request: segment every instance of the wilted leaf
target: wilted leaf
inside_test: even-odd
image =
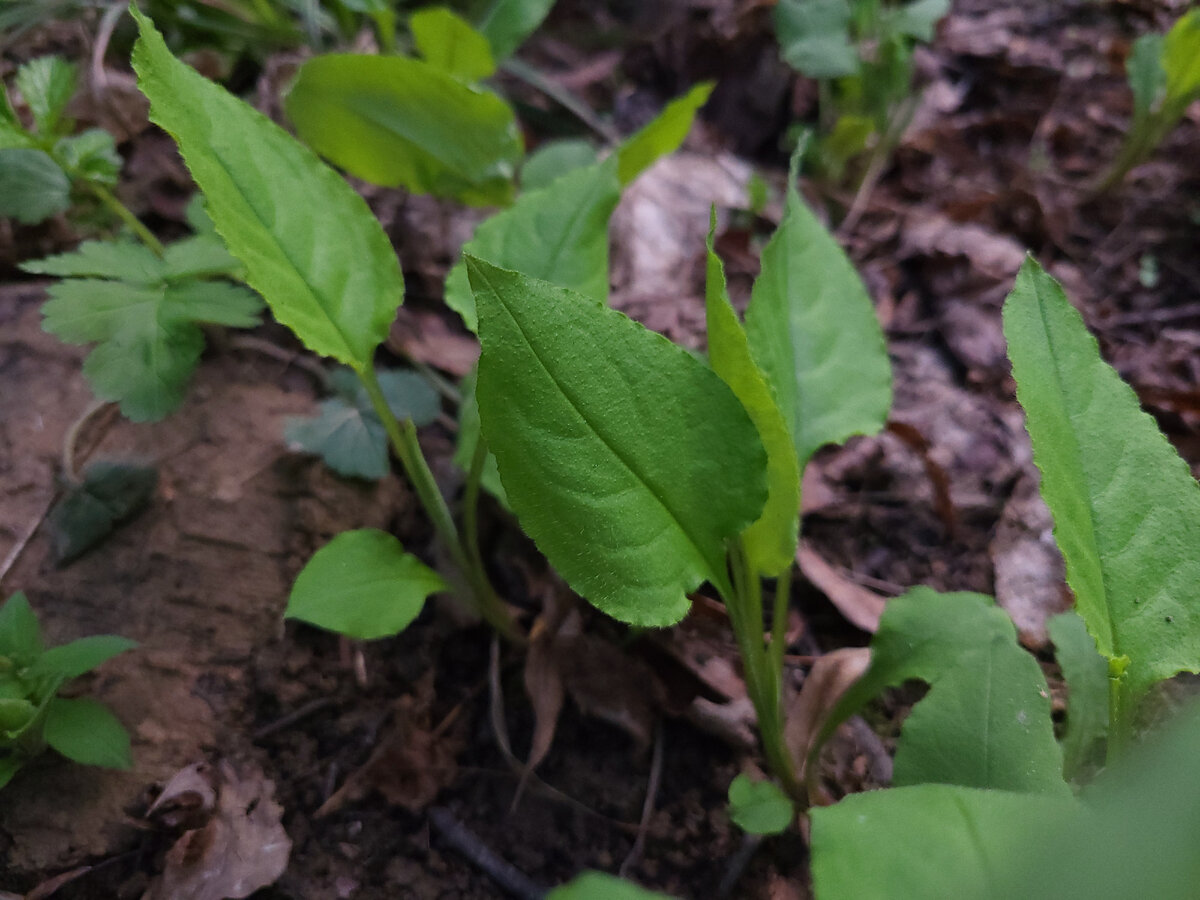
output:
[[[797,694],[788,702],[785,717],[784,738],[795,765],[798,777],[803,779],[810,755],[821,734],[825,722],[846,693],[869,668],[871,653],[867,648],[840,648],[817,658]]]
[[[874,633],[877,629],[886,604],[886,598],[856,583],[836,569],[808,545],[802,542],[797,551],[796,560],[802,574],[827,597],[849,622],[864,631]]]
[[[122,462],[98,462],[87,466],[80,484],[70,487],[48,517],[56,562],[63,564],[69,562],[99,543],[116,528],[140,512],[152,499],[157,483],[157,472],[154,467]]]

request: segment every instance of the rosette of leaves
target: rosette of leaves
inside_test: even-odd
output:
[[[48,747],[79,763],[114,768],[127,768],[131,765],[129,735],[110,710],[90,698],[65,698],[57,696],[59,689],[71,680],[90,671],[108,659],[135,646],[132,641],[116,636],[91,636],[49,649],[44,644],[37,619],[23,593],[14,594],[0,609],[0,789],[26,764]]]

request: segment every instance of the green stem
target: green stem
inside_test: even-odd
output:
[[[473,565],[483,572],[484,568],[479,542],[478,519],[478,502],[483,471],[488,455],[488,451],[480,436],[476,441],[464,490],[463,509],[462,514],[466,549]]]
[[[730,620],[743,659],[747,688],[758,719],[759,731],[768,765],[787,793],[799,802],[804,795],[796,776],[794,765],[784,739],[784,721],[782,705],[782,652],[766,646],[763,635],[761,580],[749,562],[740,541],[731,547],[729,557],[733,577],[732,592],[724,597]]]
[[[1106,751],[1106,765],[1111,766],[1124,756],[1131,739],[1132,729],[1132,704],[1128,689],[1128,680],[1125,676],[1125,666],[1129,663],[1126,657],[1109,660],[1109,732]]]
[[[389,408],[372,367],[356,371],[371,401],[373,408],[383,424],[391,445],[431,522],[438,537],[467,581],[474,607],[483,618],[504,637],[519,641],[519,633],[505,606],[493,589],[482,566],[472,559],[461,539],[451,513],[419,446],[416,429],[411,420],[399,421]]]
[[[787,620],[791,590],[792,566],[790,566],[777,578],[776,582],[772,614],[772,625],[770,650],[772,670],[783,674],[783,658],[786,648]]]
[[[91,192],[113,213],[152,251],[161,258],[165,253],[165,247],[145,225],[106,187],[91,181],[83,181]]]

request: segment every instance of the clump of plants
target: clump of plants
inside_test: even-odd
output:
[[[127,769],[131,765],[129,735],[110,710],[90,698],[58,697],[61,687],[136,644],[116,636],[93,636],[50,648],[45,647],[37,619],[23,593],[15,593],[0,608],[0,789],[24,766],[49,748],[81,764]]]

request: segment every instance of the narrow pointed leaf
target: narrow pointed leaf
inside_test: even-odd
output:
[[[247,283],[262,295],[278,319],[293,330],[309,348],[361,370],[369,366],[375,349],[385,336],[403,295],[403,279],[391,245],[363,199],[309,151],[262,115],[173,57],[153,25],[133,7],[141,34],[132,56],[142,90],[151,101],[151,119],[175,137],[186,164],[206,197],[207,211],[230,251],[246,266]]]
[[[1017,389],[1041,477],[1041,492],[1055,520],[1055,539],[1065,559],[1068,582],[1076,597],[1076,607],[1105,658],[1130,660],[1125,675],[1135,697],[1156,682],[1182,671],[1200,671],[1200,502],[1200,486],[1148,414],[1142,411],[1135,393],[1100,356],[1096,342],[1056,281],[1030,258],[1022,268],[1004,308],[1004,328]]]
[[[746,409],[755,425],[767,453],[768,498],[761,517],[744,532],[742,537],[748,558],[756,570],[766,576],[777,576],[792,564],[798,539],[800,474],[791,434],[770,388],[752,357],[746,336],[728,297],[723,266],[713,247],[713,231],[710,227],[707,245],[706,311],[709,357],[713,369],[731,389]]]
[[[732,392],[712,371],[682,349],[597,301],[468,256],[467,265],[480,315],[481,354],[477,392],[484,437],[496,457],[506,494],[523,527],[572,587],[608,614],[635,625],[666,625],[678,621],[688,610],[687,594],[707,579],[728,595],[724,542],[758,517],[766,498],[765,454],[752,422]]]
[[[132,765],[129,734],[112,712],[98,702],[89,698],[71,699],[55,698],[48,704],[44,726],[44,738],[49,745],[64,756],[82,764],[128,770]]]
[[[404,550],[400,542],[390,534],[371,529],[342,532],[314,554],[297,578],[290,595],[285,617],[297,619],[361,641],[393,636],[402,631],[416,618],[430,594],[446,590],[448,586],[439,575]]]
[[[51,676],[67,681],[90,671],[109,659],[137,646],[136,642],[122,637],[110,635],[97,635],[87,637],[46,650],[37,660],[31,671],[32,677]]]
[[[706,103],[715,85],[711,82],[703,82],[693,87],[685,94],[670,102],[657,117],[624,142],[616,152],[619,159],[618,176],[622,188],[629,185],[646,169],[661,157],[671,154],[681,145],[691,127],[697,111]]]
[[[433,65],[410,58],[333,54],[310,59],[302,68],[284,103],[287,113],[302,138],[319,153],[352,174],[376,184],[450,197],[475,205],[505,204],[512,200],[512,182],[523,147],[512,109],[495,94],[467,85]]]
[[[762,271],[754,286],[746,317],[746,330],[755,358],[765,373],[793,435],[801,469],[822,444],[843,442],[852,435],[877,433],[884,426],[891,403],[891,372],[883,334],[866,289],[846,254],[801,199],[793,184],[788,188],[785,217],[762,254]]]
[[[1068,695],[1066,732],[1062,742],[1064,761],[1064,777],[1071,780],[1090,766],[1102,763],[1102,756],[1096,752],[1099,744],[1108,733],[1108,665],[1100,654],[1082,619],[1072,610],[1049,619],[1047,625],[1049,634],[1055,645],[1057,659],[1067,683]]]
[[[483,222],[462,252],[603,301],[608,294],[608,222],[620,198],[620,187],[615,174],[615,162],[610,161],[568,173],[541,190],[524,193],[512,207]],[[460,314],[471,331],[478,329],[475,303],[464,262],[459,262],[449,273],[446,284],[446,303]]]
[[[888,687],[895,687],[915,678],[931,686],[905,722],[895,758],[894,783],[898,786],[931,782],[1026,792],[1060,792],[1067,789],[1062,779],[1062,757],[1051,726],[1049,690],[1036,660],[1018,645],[1012,621],[984,595],[965,593],[940,594],[923,587],[889,601],[873,641],[870,668],[844,696],[824,729],[826,733]]]

